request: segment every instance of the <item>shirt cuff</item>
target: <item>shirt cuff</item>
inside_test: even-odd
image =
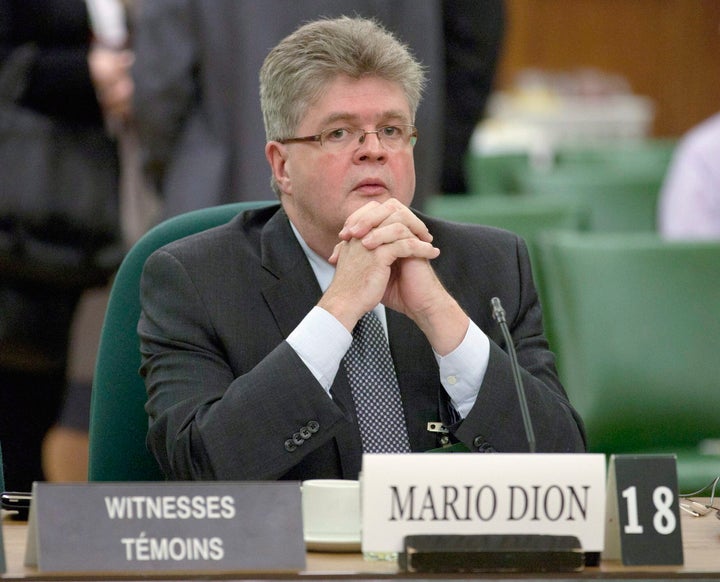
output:
[[[453,406],[462,418],[466,417],[474,405],[488,366],[490,347],[489,340],[483,331],[471,320],[464,339],[457,348],[445,356],[435,353],[439,368],[441,384],[449,395]]]
[[[319,306],[315,306],[303,319],[287,338],[288,342],[328,394],[333,383],[342,359],[349,348],[352,341],[352,334],[331,314]]]

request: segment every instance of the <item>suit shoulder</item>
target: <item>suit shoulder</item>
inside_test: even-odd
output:
[[[494,244],[515,246],[523,239],[517,234],[505,229],[487,225],[472,223],[462,223],[433,217],[418,213],[437,241],[438,236],[442,241],[463,243],[472,245],[481,244]]]
[[[260,234],[267,221],[278,211],[279,205],[273,205],[268,207],[243,211],[233,217],[225,223],[185,235],[158,248],[155,253],[166,252],[180,259],[190,259],[203,260],[219,254],[230,254],[242,249],[246,251],[257,251],[259,247]]]

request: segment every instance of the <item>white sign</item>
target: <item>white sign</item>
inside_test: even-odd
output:
[[[585,552],[599,552],[603,549],[605,518],[605,456],[601,454],[369,454],[363,455],[361,482],[362,510],[362,552],[403,552],[403,540],[406,535],[429,534],[519,534],[572,535],[579,539]]]

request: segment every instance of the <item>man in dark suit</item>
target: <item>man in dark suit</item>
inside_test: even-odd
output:
[[[413,125],[424,80],[422,67],[394,37],[374,22],[356,17],[310,22],[278,44],[267,57],[261,71],[261,98],[268,141],[265,150],[281,205],[241,214],[228,224],[169,245],[154,254],[146,264],[141,292],[143,311],[139,326],[150,421],[148,444],[170,479],[260,479],[357,478],[363,451],[378,451],[370,437],[399,434],[406,451],[421,452],[453,441],[477,452],[529,450],[509,359],[503,348],[502,334],[493,321],[490,298],[498,295],[505,305],[523,377],[539,451],[581,452],[585,449],[583,427],[558,380],[552,356],[543,333],[540,307],[524,242],[512,233],[479,226],[453,224],[418,215],[409,209],[415,188],[413,146],[418,132]],[[365,415],[363,397],[376,381],[358,390],[346,359],[358,321],[372,310],[386,330],[379,345],[388,341],[399,389],[400,415],[397,426],[384,419],[384,410]],[[430,426],[446,426],[447,434],[427,430]]]

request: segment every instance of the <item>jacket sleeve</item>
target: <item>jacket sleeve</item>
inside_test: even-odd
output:
[[[332,439],[347,422],[345,412],[331,399],[287,342],[279,337],[276,345],[249,370],[232,370],[225,349],[217,340],[207,306],[196,290],[196,285],[180,261],[170,253],[160,250],[146,262],[141,288],[143,311],[138,325],[142,358],[141,375],[145,376],[148,398],[146,407],[149,417],[148,445],[168,477],[173,479],[270,480],[281,478],[312,456],[321,459],[336,459]],[[252,350],[253,346],[235,346],[237,350]],[[333,454],[323,454],[323,447],[332,448]]]
[[[483,273],[487,290],[479,295],[487,298],[480,303],[479,308],[468,308],[471,315],[490,338],[490,355],[487,369],[475,404],[465,419],[454,427],[454,435],[473,451],[488,452],[523,452],[529,449],[510,360],[499,326],[491,318],[490,299],[494,294],[501,298],[515,347],[531,419],[538,452],[584,452],[586,448],[584,428],[581,419],[570,403],[558,377],[554,354],[550,351],[543,327],[541,306],[533,280],[531,265],[526,245],[520,237],[511,235],[504,237],[514,246],[514,252],[503,242],[503,251],[496,256],[495,270],[500,276],[488,275],[488,269],[484,266]]]

